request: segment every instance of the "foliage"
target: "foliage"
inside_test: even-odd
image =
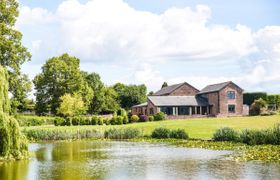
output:
[[[140,115],[139,120],[139,122],[148,122],[149,121],[149,117],[146,115]]]
[[[82,139],[99,138],[103,138],[103,133],[93,129],[81,129],[73,130],[68,127],[64,129],[28,129],[30,130],[24,129],[22,131],[26,136],[29,140],[41,140],[61,140],[78,139]]]
[[[56,126],[60,126],[64,125],[66,120],[64,118],[60,117],[55,117],[54,122],[55,127]]]
[[[97,123],[99,124],[97,125],[103,125],[103,120],[100,118],[99,118]]]
[[[111,128],[113,129],[109,129],[104,132],[104,136],[105,138],[114,139],[130,139],[134,138],[139,137],[140,133],[141,132],[137,129],[133,128],[124,128],[126,129],[119,128],[121,129]]]
[[[80,62],[79,58],[69,56],[68,54],[63,54],[63,55],[49,59],[42,67],[42,72],[34,78],[33,82],[34,82],[36,93],[35,92],[36,98],[36,113],[40,115],[49,112],[49,109],[53,114],[57,114],[57,109],[60,104],[60,97],[66,94],[73,94],[78,93],[82,98],[87,108],[93,95],[93,91],[92,90],[84,79],[80,70],[79,64]]]
[[[117,115],[118,115],[122,117],[122,121],[123,123],[121,124],[127,124],[128,122],[128,117],[127,113],[125,109],[122,108],[118,110]]]
[[[30,61],[31,55],[27,50],[21,43],[22,35],[20,32],[14,29],[14,26],[19,13],[18,10],[18,2],[15,0],[1,0],[0,3],[0,60],[0,64],[8,70],[9,78],[8,76],[9,86],[9,91],[13,97],[12,104],[16,105],[20,105],[26,97],[28,92],[31,90],[31,85],[26,75],[22,74],[20,71],[21,65],[27,61]]]
[[[163,112],[159,112],[155,114],[154,117],[155,122],[156,121],[165,120],[165,118],[166,118],[164,113]]]
[[[166,128],[160,127],[155,129],[154,129],[151,135],[152,138],[162,139],[163,138],[170,138],[170,130]]]
[[[93,125],[97,125],[100,118],[97,116],[92,116],[91,124]]]
[[[165,81],[162,85],[161,89],[167,87],[168,87],[167,81],[166,83]]]
[[[1,65],[0,68],[0,156],[8,158],[14,158],[18,159],[27,154],[27,142],[24,136],[21,134],[19,126],[17,120],[12,117],[8,115],[10,108],[9,100],[8,95],[8,79],[7,72]],[[2,3],[1,1],[0,5],[3,5]]]
[[[254,100],[254,101],[250,108],[249,114],[252,115],[260,115],[262,111],[264,111],[266,106],[266,102],[262,99],[261,98],[257,100]]]
[[[55,121],[56,117],[44,116],[18,116],[16,117],[18,122],[20,126],[34,126],[49,125],[53,125],[54,123],[54,119]]]
[[[116,112],[120,107],[119,103],[118,102],[118,95],[116,91],[112,88],[110,87],[106,87],[104,90],[104,106],[101,113],[106,114]]]
[[[249,106],[256,100],[260,99],[260,98],[264,100],[267,100],[267,93],[263,92],[255,92],[251,93],[243,93],[243,103],[249,105]]]
[[[116,125],[122,125],[123,123],[123,117],[118,115],[116,118]]]
[[[146,93],[147,95],[147,89],[145,85],[126,85],[119,83],[118,83],[113,86],[113,87],[115,91],[116,91],[118,95],[118,99],[122,108],[128,109],[132,107],[134,105],[139,104],[145,102],[147,98]]]
[[[154,121],[154,116],[150,116],[148,117],[149,121]]]
[[[136,122],[140,119],[139,118],[137,115],[132,115],[130,119],[130,121],[131,123]]]
[[[237,132],[233,129],[228,127],[224,127],[224,128],[217,129],[215,133],[213,135],[213,140],[218,141],[237,141],[239,137]]]
[[[189,137],[187,133],[186,133],[184,129],[179,129],[175,130],[171,130],[170,133],[170,138],[179,139],[188,139]]]
[[[86,108],[83,101],[81,96],[77,94],[72,95],[68,94],[66,94],[61,97],[60,98],[61,102],[59,108],[57,109],[57,113],[63,114],[65,116],[73,116],[80,115],[86,112]]]

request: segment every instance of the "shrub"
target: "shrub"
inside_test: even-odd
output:
[[[187,133],[186,133],[184,129],[179,129],[175,130],[171,130],[170,134],[170,138],[181,139],[188,139],[189,137]]]
[[[122,125],[123,123],[123,117],[118,115],[116,118],[116,124],[118,125]]]
[[[131,123],[136,122],[140,119],[139,118],[137,115],[132,115],[130,119],[130,121]]]
[[[110,123],[110,119],[106,118],[104,120],[103,118],[103,123],[107,125],[110,125],[111,121]]]
[[[138,129],[132,128],[127,128],[123,129],[119,128],[120,129],[113,128],[111,129],[109,129],[104,132],[104,136],[105,138],[114,139],[130,139],[138,137],[140,135],[140,131]]]
[[[93,125],[97,125],[98,123],[99,117],[97,116],[92,116],[91,124]]]
[[[98,120],[98,125],[103,125],[103,121],[100,117]]]
[[[78,116],[74,116],[72,119],[72,125],[74,125],[75,126],[80,125],[80,117]]]
[[[154,115],[154,120],[156,121],[165,120],[165,114],[163,112],[159,112]]]
[[[144,115],[140,115],[139,120],[139,122],[148,122],[149,120],[148,116]]]
[[[170,136],[170,130],[166,128],[159,127],[159,128],[154,129],[151,136],[153,138],[161,139],[164,138],[169,138]]]
[[[54,120],[55,127],[56,126],[61,126],[65,123],[65,119],[61,117],[56,117]]]
[[[265,144],[268,139],[267,140],[268,131],[260,130],[249,130],[245,129],[247,130],[243,130],[240,135],[240,142],[245,143],[250,145],[254,145]]]
[[[263,111],[265,111],[266,107],[266,102],[261,98],[257,100],[253,100],[255,101],[253,102],[250,108],[249,114],[252,115],[261,115],[259,114]]]
[[[154,116],[150,116],[148,117],[149,121],[154,121]]]
[[[80,125],[90,125],[91,123],[91,119],[92,118],[88,117],[84,116],[86,117],[80,117]]]
[[[113,116],[111,119],[110,124],[112,125],[116,125],[117,123],[117,116]]]
[[[123,116],[123,124],[128,124],[129,120],[128,121],[128,116],[126,115],[127,116]]]
[[[279,123],[275,125],[274,125],[273,129],[272,127],[271,133],[273,136],[273,140],[272,138],[273,143],[271,144],[275,144],[280,145],[280,124]]]
[[[64,122],[63,126],[71,126],[72,124],[72,117],[66,117],[65,120],[65,124]]]
[[[218,141],[237,141],[238,139],[238,134],[234,129],[227,127],[223,127],[225,128],[221,128],[217,130],[216,131],[213,136],[213,140]]]
[[[20,126],[34,126],[49,125],[53,125],[54,123],[55,117],[45,116],[20,116],[16,117],[16,118]]]

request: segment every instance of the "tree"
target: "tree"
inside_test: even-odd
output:
[[[263,109],[266,108],[266,101],[261,98],[258,98],[260,99],[254,101],[251,106],[250,109],[250,115],[260,115]]]
[[[113,86],[113,87],[115,91],[116,91],[118,95],[118,99],[122,108],[127,109],[131,108],[134,105],[139,104],[145,102],[147,98],[146,93],[147,95],[147,89],[145,85],[126,85],[119,83],[118,83]]]
[[[53,114],[57,114],[57,109],[60,104],[60,97],[67,93],[72,94],[76,93],[81,95],[86,107],[90,104],[90,100],[91,100],[93,96],[93,92],[84,79],[79,67],[80,60],[78,58],[69,56],[68,54],[63,54],[63,55],[49,59],[42,67],[42,73],[34,77],[34,82],[36,93],[35,92],[36,98],[36,113],[40,115],[46,113],[50,110]]]
[[[152,92],[151,90],[148,94],[148,96],[150,96],[154,94],[153,90]]]
[[[161,89],[167,87],[168,87],[167,81],[166,83],[165,81],[162,85]]]
[[[116,91],[111,87],[106,87],[104,90],[104,105],[101,112],[102,113],[104,114],[109,113],[117,112],[118,109],[120,109],[120,106],[118,102],[118,95]]]
[[[86,112],[86,108],[81,96],[77,94],[72,95],[68,94],[66,94],[59,98],[61,102],[59,108],[58,107],[57,112],[64,115],[65,116],[71,116],[80,115]]]
[[[9,90],[13,97],[13,101],[17,101],[18,102],[13,104],[18,104],[22,103],[27,94],[31,90],[30,86],[30,82],[28,80],[27,75],[21,74],[20,69],[21,65],[25,62],[30,60],[31,54],[27,50],[21,43],[22,35],[19,31],[13,29],[17,18],[19,13],[18,10],[18,4],[16,0],[1,0],[0,3],[0,64],[8,70],[9,77],[8,82],[9,80]]]
[[[244,104],[250,105],[256,100],[260,99],[260,98],[264,100],[267,100],[267,93],[263,92],[252,92],[250,93],[244,93],[243,96],[243,100]]]
[[[90,101],[88,112],[92,114],[98,114],[102,112],[105,107],[104,108],[105,104],[105,87],[98,73],[91,73],[83,72],[83,75],[90,88],[93,90],[94,94],[93,98]]]
[[[14,158],[18,159],[23,157],[27,155],[27,143],[25,138],[21,133],[17,120],[10,116],[9,115],[10,110],[10,106],[8,94],[8,74],[6,69],[4,69],[0,64],[0,156],[8,158]]]

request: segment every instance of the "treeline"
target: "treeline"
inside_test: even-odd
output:
[[[280,107],[280,94],[272,95],[268,95],[267,93],[263,92],[254,92],[252,93],[244,93],[243,96],[243,103],[247,105],[251,105],[253,104],[255,100],[261,99],[265,101],[268,104],[274,105],[273,104],[277,106],[277,108]]]
[[[64,54],[60,56],[51,58],[42,66],[42,72],[35,77],[33,81],[36,92],[36,96],[35,111],[37,115],[43,115],[48,114],[59,115],[68,117],[86,114],[105,114],[117,112],[120,108],[128,109],[133,105],[145,102],[146,100],[147,89],[145,85],[127,85],[120,83],[118,83],[112,86],[106,86],[101,80],[100,76],[96,73],[89,73],[80,70],[80,61],[78,58]]]

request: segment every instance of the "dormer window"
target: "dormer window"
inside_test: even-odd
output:
[[[235,99],[235,91],[228,91],[227,94],[228,99]]]

